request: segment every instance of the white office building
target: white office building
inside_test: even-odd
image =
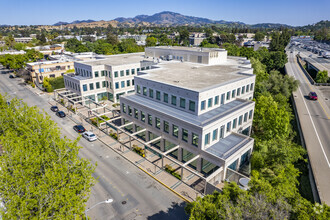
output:
[[[249,61],[244,58],[233,57],[227,58],[227,51],[219,49],[208,49],[177,47],[154,47],[146,49],[146,56],[153,57],[157,59],[172,56],[173,61],[162,61],[151,68],[139,71],[134,77],[135,87],[135,92],[120,97],[122,122],[133,124],[133,132],[146,129],[145,141],[158,140],[154,147],[170,156],[185,166],[189,166],[206,177],[207,181],[213,184],[218,183],[226,178],[227,167],[236,170],[249,159],[253,148],[254,140],[249,137],[251,129],[255,104],[252,100],[255,82],[255,77]]]

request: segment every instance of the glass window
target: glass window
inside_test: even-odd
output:
[[[213,131],[212,140],[213,141],[215,141],[217,139],[218,133],[218,129],[216,129]]]
[[[137,93],[140,94],[141,93],[141,89],[139,85],[137,85]]]
[[[164,132],[169,133],[169,123],[166,121],[164,121]]]
[[[106,86],[106,81],[103,81],[102,83],[102,87],[105,88]]]
[[[153,98],[153,89],[149,89],[149,97],[152,98]]]
[[[185,108],[185,99],[184,98],[180,98],[180,106],[181,108]]]
[[[114,73],[114,77],[117,78],[118,76],[118,71],[115,71]]]
[[[108,73],[105,69],[104,73],[105,71],[105,76],[108,76]]]
[[[242,125],[242,120],[243,116],[241,115],[239,118],[238,125]]]
[[[113,77],[111,75],[111,71],[108,71],[109,75],[109,78]]]
[[[224,132],[225,126],[224,125],[220,127],[220,134],[219,138],[222,139],[224,138]]]
[[[105,75],[103,70],[102,72],[101,70],[101,76],[104,76]]]
[[[141,121],[144,122],[145,122],[145,116],[144,112],[140,111]]]
[[[152,125],[152,116],[148,114],[148,124],[151,125]]]
[[[195,112],[195,102],[190,100],[189,101],[189,110]]]
[[[238,88],[237,91],[237,96],[240,96],[240,88]]]
[[[242,94],[246,93],[245,92],[245,86],[243,86],[242,89]]]
[[[124,88],[125,86],[125,81],[121,81],[121,88]]]
[[[137,72],[141,71],[140,70],[140,68],[137,68]]]
[[[120,76],[123,77],[124,75],[124,71],[122,69],[120,72]]]
[[[253,90],[254,86],[253,82],[252,84],[251,82],[250,90]]]
[[[122,112],[125,113],[126,113],[126,107],[124,103],[122,103]]]
[[[132,81],[132,85],[136,84],[135,83],[133,78]]]
[[[235,98],[236,94],[236,90],[232,90],[232,98]]]
[[[160,129],[160,119],[156,117],[155,119],[156,123],[156,128]]]
[[[129,105],[128,107],[128,113],[131,117],[132,115],[132,109]]]
[[[245,113],[244,116],[244,122],[247,122],[248,113]]]
[[[251,119],[252,118],[253,110],[250,110],[249,115],[249,119]]]
[[[219,103],[219,96],[215,96],[214,101],[214,105],[218,105]]]
[[[87,84],[84,84],[83,87],[83,91],[87,91]]]
[[[246,85],[246,92],[249,92],[249,85]]]
[[[205,140],[204,145],[208,145],[210,142],[210,133],[209,133],[205,135]]]
[[[159,100],[160,100],[160,95],[161,97],[160,91],[156,91],[156,99]]]
[[[129,70],[126,70],[126,76],[130,75],[129,74]]]
[[[228,122],[227,125],[227,130],[225,131],[230,132],[231,128],[231,122]]]
[[[177,99],[176,101],[176,96],[173,96],[172,94],[171,99],[171,103],[172,105],[176,105]]]
[[[229,100],[230,98],[230,92],[227,92],[226,100]]]
[[[134,109],[134,116],[137,120],[138,118],[138,110],[136,109]]]
[[[93,72],[95,73],[95,78],[99,77],[99,72],[97,71]]]
[[[131,69],[131,74],[134,75],[135,73],[135,69]]]
[[[119,89],[119,82],[116,82],[115,84],[115,88],[118,89]]]
[[[208,108],[212,107],[213,98],[209,98],[208,101]]]
[[[221,104],[224,104],[225,95],[224,92],[221,96]]]
[[[237,119],[236,117],[233,121],[233,127],[231,128],[235,129],[237,125]]]
[[[205,103],[206,101],[205,100],[201,102],[201,110],[205,110]]]
[[[94,84],[92,83],[89,84],[90,90],[94,90]]]
[[[174,125],[172,125],[172,129],[173,133],[172,131],[173,136],[178,137],[178,126]]]
[[[130,80],[127,80],[126,83],[127,87],[131,86],[130,85]]]
[[[143,87],[143,95],[147,96],[147,88],[145,87]]]
[[[100,83],[98,82],[96,82],[96,89],[99,89],[100,87]]]
[[[188,142],[188,130],[184,129],[182,129],[182,140],[186,142]]]
[[[199,136],[197,134],[193,133],[192,134],[192,143],[194,146],[198,146],[199,138]]]
[[[112,83],[110,81],[109,86],[111,90],[112,88]]]
[[[167,103],[168,103],[168,95],[169,94],[165,93],[163,95],[163,101]]]

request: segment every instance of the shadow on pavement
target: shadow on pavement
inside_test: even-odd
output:
[[[185,204],[187,203],[183,202],[179,204],[177,203],[172,203],[172,205],[166,212],[162,211],[151,216],[148,216],[147,219],[150,220],[188,220],[189,218],[189,216],[185,213],[184,208],[187,205]]]

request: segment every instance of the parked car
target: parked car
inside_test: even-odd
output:
[[[87,131],[85,132],[81,135],[89,141],[93,141],[97,140],[97,136],[93,133],[89,131]]]
[[[309,95],[309,99],[312,100],[317,100],[318,98],[316,93],[314,92],[310,92]]]
[[[87,130],[81,125],[77,125],[73,126],[73,128],[76,132],[81,133],[85,132]]]
[[[59,110],[57,106],[51,106],[51,108],[50,109],[54,112],[58,112],[58,110]]]
[[[57,114],[56,115],[61,118],[65,117],[66,115],[63,111],[59,111],[55,113]]]
[[[9,78],[15,78],[14,75],[9,75]]]

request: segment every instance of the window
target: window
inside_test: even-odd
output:
[[[218,105],[219,103],[219,96],[215,96],[214,101],[214,105]]]
[[[132,83],[133,86],[135,83],[133,78]]]
[[[155,121],[156,119],[156,128],[160,129],[160,119],[156,117]]]
[[[233,125],[232,128],[235,129],[237,125],[237,119],[236,117],[233,121]]]
[[[178,137],[178,126],[174,125],[172,125],[172,133],[174,137]]]
[[[255,84],[251,83],[250,90],[253,90],[254,85]]]
[[[130,80],[127,80],[126,82],[126,86],[129,87],[130,85]]]
[[[236,92],[236,90],[232,90],[232,98],[235,98]]]
[[[230,92],[227,92],[226,100],[229,100],[230,98]]]
[[[137,93],[140,94],[141,93],[141,89],[139,85],[137,85]]]
[[[242,89],[242,96],[245,92],[245,86],[243,86]]]
[[[128,107],[128,113],[131,117],[132,115],[132,109],[129,105]]]
[[[112,88],[112,83],[110,81],[109,86],[111,90]]]
[[[102,87],[105,88],[106,86],[106,81],[103,81],[102,83]]]
[[[125,113],[126,113],[126,107],[124,103],[122,105],[122,112]]]
[[[192,134],[192,143],[194,146],[198,146],[199,138],[199,136],[197,134],[193,133]]]
[[[160,91],[156,91],[156,99],[158,100],[162,99],[159,97],[161,96]]]
[[[121,88],[124,88],[125,86],[125,81],[121,81]]]
[[[185,99],[184,98],[180,98],[180,106],[181,108],[185,108]]]
[[[129,70],[126,70],[126,76],[130,75],[129,74]]]
[[[186,142],[188,142],[188,130],[184,129],[182,129],[182,140]]]
[[[144,112],[140,111],[141,121],[144,122],[145,122],[145,116]]]
[[[134,116],[137,120],[138,118],[138,110],[136,109],[134,109]]]
[[[118,89],[119,89],[119,82],[116,82],[115,84],[115,88]]]
[[[167,103],[168,103],[168,95],[169,94],[165,93],[163,95],[163,101]]]
[[[243,116],[241,115],[239,118],[239,120],[238,125],[242,125],[242,120]]]
[[[89,84],[90,90],[93,90],[94,88],[94,84],[92,83]]]
[[[95,78],[99,77],[99,72],[97,71],[93,72],[95,73]]]
[[[195,102],[190,100],[189,101],[189,110],[195,112]]]
[[[134,75],[135,73],[135,69],[131,69],[131,74]]]
[[[237,96],[240,96],[240,88],[238,88],[237,91]]]
[[[153,98],[153,89],[149,89],[149,97],[152,98]]]
[[[230,132],[231,128],[231,122],[228,122],[227,125],[227,130],[225,131]]]
[[[176,100],[177,102],[176,97],[177,96],[173,96],[172,94],[171,99],[171,104],[176,106]]]
[[[214,142],[217,138],[218,134],[218,129],[215,129],[213,132],[212,142],[213,140]]]
[[[221,104],[224,104],[225,95],[224,92],[221,96]]]
[[[124,75],[124,71],[122,69],[120,72],[120,76],[123,77]]]
[[[249,85],[246,85],[246,93],[249,92]]]
[[[251,119],[252,118],[253,110],[250,110],[249,115],[249,119]]]
[[[83,87],[83,91],[87,91],[87,84],[84,84]]]
[[[140,70],[140,68],[137,68],[137,72],[141,71]]]
[[[105,75],[103,70],[102,72],[101,70],[101,76],[104,76]]]
[[[206,101],[205,100],[201,102],[201,110],[205,110],[205,103]]]
[[[208,145],[210,142],[210,133],[209,133],[205,135],[205,138],[204,145]]]
[[[213,98],[209,98],[208,101],[208,108],[212,107]]]
[[[108,76],[108,73],[105,69],[104,74],[105,72],[105,76]]]
[[[163,128],[164,126],[163,130],[164,128],[164,132],[169,133],[169,123],[166,121],[164,121],[164,125]]]
[[[245,113],[244,116],[244,122],[247,122],[248,113]]]
[[[224,125],[220,127],[220,134],[219,138],[222,139],[224,138],[224,134],[225,126]]]
[[[99,89],[100,87],[100,83],[98,82],[96,82],[96,89]]]
[[[143,87],[143,95],[147,96],[147,88],[145,87]]]
[[[151,125],[152,125],[152,116],[148,114],[148,124]]]
[[[117,78],[118,76],[118,71],[115,71],[114,73],[114,77]]]

